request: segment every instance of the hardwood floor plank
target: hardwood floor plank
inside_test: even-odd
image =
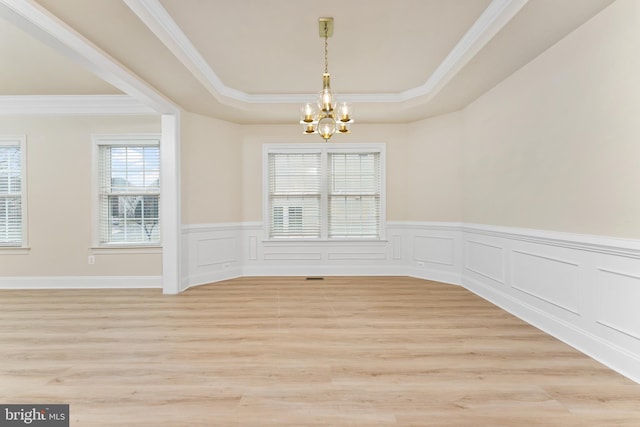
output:
[[[0,291],[0,403],[69,403],[73,426],[472,426],[640,426],[640,386],[460,287],[405,277],[332,277],[311,281],[298,277],[244,278],[193,288],[178,296],[164,296],[157,290],[76,290]]]

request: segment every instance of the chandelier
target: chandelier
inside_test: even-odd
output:
[[[337,103],[335,95],[332,91],[330,85],[330,75],[328,71],[328,38],[333,35],[333,17],[319,19],[319,30],[320,36],[324,38],[324,61],[323,88],[319,94],[317,102],[317,106],[311,103],[307,103],[301,110],[301,117],[300,124],[302,124],[304,129],[304,134],[318,134],[327,142],[336,132],[345,134],[350,132],[350,126],[353,121],[351,117],[352,113],[352,107],[345,102]]]

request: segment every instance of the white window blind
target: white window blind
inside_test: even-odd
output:
[[[380,233],[380,205],[381,191],[380,154],[375,152],[363,153],[330,153],[328,155],[329,182],[328,189],[328,230],[330,238],[378,238]]]
[[[292,145],[283,146],[277,145],[266,147],[265,177],[267,181],[265,211],[266,231],[269,238],[348,239],[381,239],[384,214],[383,179],[383,148],[374,144],[359,148],[356,144],[339,146],[326,144],[302,149]]]
[[[102,140],[98,144],[98,224],[99,244],[147,245],[160,243],[159,205],[160,191],[160,154],[158,141],[145,143],[138,141],[127,142],[122,140],[106,141]]]
[[[268,153],[268,198],[269,236],[275,238],[320,238],[320,220],[321,176],[320,170],[321,162],[320,153]]]
[[[23,223],[23,208],[25,196],[24,194],[25,188],[23,183],[24,177],[24,161],[23,144],[20,139],[0,138],[0,246],[11,247],[18,247],[23,246],[24,242]]]

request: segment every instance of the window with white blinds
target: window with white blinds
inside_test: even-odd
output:
[[[321,158],[320,153],[268,153],[268,194],[269,236],[273,238],[319,238],[321,231],[321,216],[320,212],[321,192]]]
[[[98,245],[160,245],[159,203],[160,195],[160,157],[159,138],[124,137],[96,138],[97,154],[98,194],[97,199]]]
[[[380,152],[350,153],[337,153],[329,152],[328,157],[328,222],[328,228],[329,238],[379,238],[380,232],[380,203],[381,193]]]
[[[305,148],[294,146],[269,145],[265,149],[265,172],[266,187],[265,219],[268,238],[276,239],[382,239],[382,226],[384,214],[383,191],[383,149],[381,145],[357,147],[357,145],[320,145],[312,147],[305,144]]]
[[[25,166],[25,137],[0,137],[0,247],[22,247],[26,244],[25,240],[25,207],[26,203]]]

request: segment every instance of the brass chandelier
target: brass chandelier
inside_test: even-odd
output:
[[[318,134],[327,142],[336,132],[345,134],[350,132],[350,126],[353,122],[352,115],[352,107],[345,102],[337,103],[335,95],[332,91],[330,85],[330,75],[328,71],[328,38],[333,35],[333,17],[319,19],[319,30],[320,36],[324,38],[324,59],[323,88],[319,94],[317,102],[317,106],[311,103],[307,103],[301,110],[301,117],[300,124],[302,124],[304,129],[304,134]]]

